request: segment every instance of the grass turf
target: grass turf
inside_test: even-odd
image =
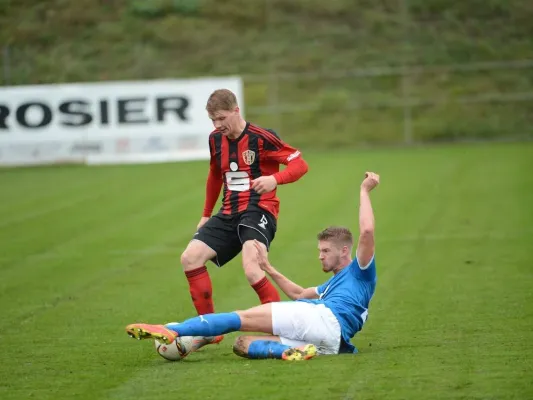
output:
[[[363,170],[374,170],[382,174],[382,184],[372,195],[376,215],[378,284],[366,326],[353,340],[361,354],[317,358],[308,362],[250,361],[231,354],[232,334],[221,345],[208,347],[181,362],[171,363],[159,358],[150,342],[134,342],[123,333],[125,324],[137,321],[162,322],[180,320],[195,315],[178,257],[194,231],[202,209],[207,166],[205,162],[133,166],[20,168],[0,170],[0,398],[5,399],[109,399],[173,397],[192,399],[282,399],[293,398],[320,399],[533,398],[533,291],[533,144],[487,144],[304,154],[312,169],[300,182],[279,188],[282,204],[277,236],[272,248],[271,260],[283,273],[306,287],[326,281],[317,261],[315,233],[330,224],[344,224],[357,231],[357,193]],[[210,267],[217,311],[228,311],[257,305],[257,297],[249,286],[237,259],[222,269]]]

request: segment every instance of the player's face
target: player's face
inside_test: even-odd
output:
[[[242,132],[239,131],[239,111],[238,106],[235,110],[231,111],[223,110],[217,111],[210,115],[209,116],[213,123],[215,129],[219,130],[223,135],[228,136],[233,136],[238,135]]]
[[[330,272],[337,268],[341,263],[342,248],[338,248],[333,242],[329,241],[319,241],[318,247],[319,251],[319,259],[322,265],[323,272]]]

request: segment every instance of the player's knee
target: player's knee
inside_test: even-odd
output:
[[[204,243],[198,240],[192,240],[184,251],[181,255],[180,260],[184,270],[189,271],[203,266],[210,260],[216,258],[216,252]]]
[[[246,263],[246,261],[243,265],[244,271],[247,279],[250,285],[253,285],[258,282],[265,277],[265,273],[261,270],[257,262],[250,262]]]
[[[190,255],[186,249],[181,255],[180,260],[181,264],[186,271],[191,264],[191,259]]]
[[[252,240],[244,242],[243,247],[243,268],[248,282],[252,285],[256,283],[263,278],[265,274],[260,268],[257,262],[257,251],[255,248],[253,241]]]
[[[200,255],[196,252],[188,248],[181,254],[180,261],[182,266],[185,271],[190,270],[201,267],[204,263],[201,259]]]
[[[249,344],[245,336],[239,336],[234,343],[233,348],[233,350],[234,354],[239,355],[237,356],[248,358],[248,350]]]
[[[252,322],[253,320],[253,316],[249,308],[246,310],[239,310],[234,312],[237,313],[241,321],[241,328],[248,326],[248,324]]]

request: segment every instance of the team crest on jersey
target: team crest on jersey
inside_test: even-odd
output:
[[[251,150],[247,150],[242,153],[243,160],[246,165],[252,165],[255,160],[255,152]]]

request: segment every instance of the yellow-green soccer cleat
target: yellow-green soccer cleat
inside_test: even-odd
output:
[[[312,344],[308,344],[303,346],[292,348],[285,350],[282,354],[282,359],[288,361],[295,361],[308,360],[312,358],[317,355],[317,347]]]
[[[142,339],[155,339],[166,344],[170,344],[178,337],[177,333],[169,329],[163,325],[155,325],[139,323],[131,324],[126,327],[126,331],[129,336],[135,339],[141,340]]]

